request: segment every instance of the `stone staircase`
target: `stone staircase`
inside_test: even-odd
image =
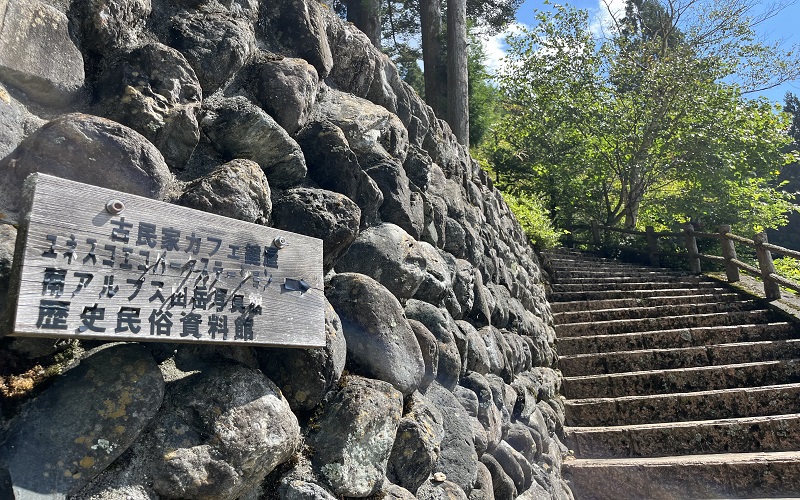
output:
[[[564,376],[563,393],[567,397],[565,431],[567,444],[576,457],[565,462],[563,472],[578,500],[601,499],[800,498],[800,327],[790,319],[710,278],[667,269],[637,266],[563,250],[545,254],[545,263],[550,267],[552,283],[550,298],[558,340],[559,366]]]

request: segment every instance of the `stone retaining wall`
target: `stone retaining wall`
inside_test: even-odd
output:
[[[0,459],[0,488],[34,491],[46,498],[105,499],[327,499],[351,497],[414,499],[572,498],[561,477],[563,410],[555,361],[553,324],[536,255],[489,178],[419,96],[399,78],[395,66],[360,33],[317,0],[0,0],[0,298],[7,297],[21,182],[35,170],[324,239],[327,347],[312,350],[13,338],[0,339],[0,392],[3,396]]]

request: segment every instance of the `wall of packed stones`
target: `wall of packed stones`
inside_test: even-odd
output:
[[[366,37],[316,0],[0,0],[0,308],[8,315],[8,276],[13,254],[22,180],[38,171],[321,238],[324,242],[327,346],[311,350],[12,338],[0,339],[2,409],[0,483],[39,492],[45,498],[114,499],[326,499],[356,497],[412,499],[571,498],[561,475],[563,410],[555,361],[552,317],[544,295],[538,260],[490,179]]]

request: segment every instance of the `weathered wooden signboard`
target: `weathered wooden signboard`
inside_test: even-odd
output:
[[[116,340],[190,342],[306,347],[325,346],[322,243],[319,239],[235,220],[137,196],[40,174],[32,174],[26,182],[27,212],[20,224],[13,283],[18,291],[12,335]]]

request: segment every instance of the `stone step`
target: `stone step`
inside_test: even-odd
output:
[[[584,311],[621,308],[648,307],[664,305],[673,305],[694,304],[716,302],[733,302],[742,298],[738,293],[722,293],[720,294],[701,294],[631,298],[608,299],[600,300],[584,300],[565,302],[550,302],[551,310],[554,314],[558,313]]]
[[[720,498],[800,498],[800,452],[794,451],[764,453],[735,453],[644,458],[582,459],[565,461],[562,470],[573,491],[574,497],[583,500],[677,500]]]
[[[562,388],[565,396],[569,399],[616,397],[638,395],[669,394],[675,392],[684,392],[725,389],[783,384],[800,382],[800,360],[796,359],[782,360],[687,368],[606,374],[570,377],[564,377]]]
[[[627,263],[605,259],[589,261],[579,260],[568,258],[548,258],[547,263],[551,269],[555,270],[584,269],[621,269],[650,271],[654,270],[659,271],[673,272],[676,269]]]
[[[553,292],[591,292],[615,290],[622,291],[652,291],[676,289],[689,289],[696,293],[705,293],[709,289],[717,289],[721,288],[718,282],[710,281],[699,282],[695,281],[644,282],[623,282],[601,283],[594,282],[588,283],[556,283],[551,285]],[[703,291],[698,292],[698,289]]]
[[[695,276],[684,271],[655,269],[645,270],[619,269],[599,269],[593,267],[585,269],[571,269],[555,270],[555,275],[558,279],[558,282],[569,282],[576,279],[602,279],[629,278],[636,277],[645,280],[655,279],[660,280],[664,278],[687,277],[697,278]]]
[[[654,272],[677,273],[687,274],[688,272],[684,270],[627,265],[620,265],[599,263],[595,262],[585,263],[579,263],[572,262],[561,265],[551,265],[549,269],[557,275],[565,272],[580,271],[611,272],[631,272],[650,273]]]
[[[701,291],[690,287],[684,288],[667,288],[656,290],[613,290],[605,289],[593,291],[585,291],[581,290],[571,291],[553,291],[549,293],[548,298],[551,305],[561,302],[592,301],[624,299],[645,299],[663,296],[685,296],[701,294],[721,294],[730,293],[730,289],[720,286],[714,287],[703,287]]]
[[[673,304],[637,307],[629,307],[583,311],[562,312],[554,314],[554,322],[558,332],[558,326],[572,324],[589,322],[593,323],[617,320],[652,318],[671,316],[677,316],[739,311],[752,310],[760,306],[760,302],[753,300],[686,304]]]
[[[675,275],[667,275],[659,273],[650,276],[604,276],[582,277],[570,277],[558,280],[554,285],[578,284],[617,284],[640,283],[671,283],[675,282],[680,283],[687,283],[696,285],[700,283],[718,284],[718,282],[705,277],[701,277],[683,274]]]
[[[658,395],[640,395],[615,398],[591,398],[566,400],[565,405],[565,426],[609,426],[733,418],[800,413],[800,383],[757,387],[714,390]]]
[[[626,265],[626,263],[587,253],[579,252],[543,252],[543,255],[549,260],[556,260],[580,262],[585,262],[589,261],[594,262],[599,262],[614,263]]]
[[[583,459],[593,458],[654,457],[676,455],[690,455],[716,453],[739,453],[792,451],[800,448],[800,414],[794,414],[696,421],[630,425],[606,427],[565,427],[565,444]]]
[[[735,325],[712,327],[689,328],[627,333],[623,334],[599,335],[580,337],[568,337],[559,339],[557,346],[558,352],[563,355],[570,355],[663,348],[665,349],[742,342],[752,342],[800,338],[800,332],[795,324],[786,322]]]
[[[665,316],[652,318],[624,319],[603,321],[585,322],[556,325],[555,330],[559,338],[611,334],[616,334],[660,330],[733,325],[742,324],[765,323],[776,321],[777,313],[764,309],[746,311],[720,312],[690,315]]]
[[[565,376],[575,376],[658,370],[739,364],[771,360],[800,358],[800,339],[734,343],[675,348],[626,351],[592,354],[565,355],[559,358],[559,367]]]

